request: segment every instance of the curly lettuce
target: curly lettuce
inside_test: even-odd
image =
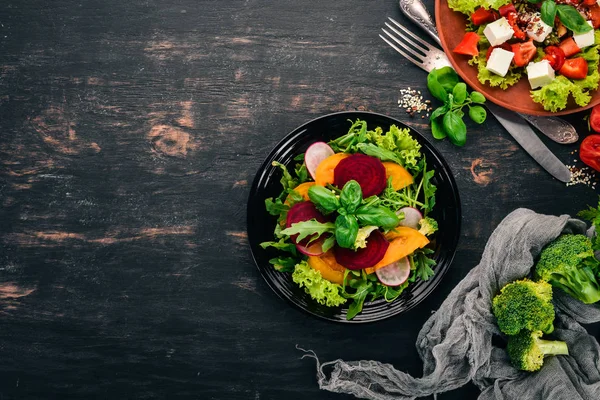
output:
[[[392,152],[396,154],[404,167],[412,169],[416,168],[418,162],[421,158],[421,145],[412,137],[408,128],[399,129],[396,125],[391,125],[388,132],[384,133],[382,129],[379,127],[372,131],[368,131],[367,134],[368,138],[380,148]]]
[[[292,278],[295,283],[304,288],[305,292],[320,304],[330,307],[338,306],[346,302],[348,300],[341,296],[340,293],[341,286],[333,283],[327,280],[317,271],[310,267],[306,261],[303,261],[297,264],[292,274]]]
[[[600,81],[600,75],[598,71],[598,67],[600,63],[599,45],[595,45],[586,48],[575,57],[581,56],[588,62],[588,74],[586,78],[579,80],[570,80],[563,76],[559,75],[550,83],[539,89],[531,91],[531,96],[534,102],[542,104],[545,110],[555,112],[566,108],[570,94],[577,105],[582,106],[589,104],[591,97],[590,91],[597,89]],[[600,44],[600,34],[598,30],[595,33],[595,42]]]
[[[469,15],[479,7],[482,7],[488,9],[493,9],[497,10],[500,7],[511,2],[511,0],[448,0],[448,5],[452,10],[460,12]]]
[[[473,57],[469,62],[470,65],[477,67],[478,71],[477,79],[483,84],[489,83],[490,86],[495,87],[499,87],[504,90],[520,81],[522,75],[519,70],[512,66],[504,77],[497,75],[486,68],[487,63],[486,56],[487,49],[480,51],[478,56]]]

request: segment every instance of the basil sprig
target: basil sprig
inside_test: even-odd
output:
[[[589,31],[593,28],[588,24],[584,18],[574,6],[566,4],[557,4],[552,0],[544,0],[541,6],[540,12],[542,21],[548,25],[553,27],[555,18],[557,16],[564,26],[572,31],[576,34],[581,34]],[[535,3],[539,3],[539,1],[531,1]]]
[[[372,204],[372,202],[366,203],[363,200],[362,190],[358,182],[350,179],[344,186],[339,194],[339,197],[330,190],[324,187],[316,185],[309,188],[308,193],[309,198],[316,206],[316,207],[328,215],[336,211],[339,215],[335,218],[335,224],[329,223],[330,232],[334,234],[335,240],[340,247],[347,248],[354,248],[357,239],[359,228],[366,226],[376,226],[388,230],[393,228],[399,224],[399,217],[392,211],[385,207]],[[286,233],[287,229],[282,232]]]
[[[448,137],[451,142],[458,146],[463,146],[466,142],[466,135],[467,127],[463,120],[464,112],[461,110],[466,106],[469,108],[468,115],[475,123],[480,124],[484,122],[487,116],[487,112],[483,107],[479,105],[485,103],[486,99],[481,93],[474,91],[469,94],[465,83],[459,81],[458,76],[454,70],[450,67],[443,67],[439,69],[434,69],[428,74],[427,81],[427,85],[429,90],[434,97],[443,102],[443,105],[435,109],[430,116],[431,128],[433,137],[440,140]]]

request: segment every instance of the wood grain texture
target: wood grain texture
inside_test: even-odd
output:
[[[378,38],[377,31],[389,15],[407,24],[393,1],[296,1],[150,0],[79,2],[68,0],[6,0],[0,8],[0,398],[72,398],[337,399],[350,397],[317,390],[314,361],[302,360],[296,345],[314,350],[323,359],[376,359],[420,377],[422,367],[414,346],[418,330],[456,284],[477,264],[488,236],[503,217],[517,207],[528,207],[542,213],[572,214],[597,200],[597,193],[585,186],[566,187],[547,175],[492,118],[483,126],[469,125],[468,145],[459,149],[446,142],[434,143],[450,164],[459,186],[464,210],[462,235],[454,264],[439,288],[416,309],[394,319],[363,326],[344,326],[316,320],[277,298],[260,278],[247,245],[245,205],[254,174],[275,143],[297,126],[322,114],[344,110],[370,110],[396,117],[429,135],[426,120],[409,116],[396,105],[400,89],[411,86],[425,92],[425,73],[401,58]],[[437,397],[441,399],[477,398],[478,389],[470,386]],[[574,147],[548,144],[564,162],[571,162]],[[583,133],[588,132],[581,115],[570,117]]]

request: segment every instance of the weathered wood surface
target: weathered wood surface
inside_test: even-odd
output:
[[[483,126],[469,125],[468,145],[459,150],[446,142],[435,142],[453,169],[460,189],[464,211],[462,235],[455,262],[440,288],[416,309],[391,320],[364,326],[348,326],[323,322],[290,307],[274,295],[260,277],[252,261],[245,232],[245,205],[253,175],[274,144],[296,126],[319,115],[342,110],[372,110],[402,119],[414,127],[428,133],[426,120],[410,118],[397,106],[399,90],[408,86],[425,91],[425,73],[401,58],[376,36],[387,15],[406,23],[393,1],[307,1],[145,0],[86,2],[67,0],[4,0],[0,10],[0,398],[91,398],[336,399],[349,397],[317,390],[314,361],[301,360],[296,345],[315,350],[322,359],[377,359],[419,376],[422,367],[413,345],[421,325],[477,261],[492,230],[507,213],[520,206],[545,213],[572,214],[598,199],[595,191],[583,185],[568,187],[551,178],[521,150],[514,140],[492,118]],[[437,397],[441,399],[476,398],[478,389],[471,386]],[[564,162],[571,163],[575,146],[548,144]],[[582,113],[569,118],[587,133]]]

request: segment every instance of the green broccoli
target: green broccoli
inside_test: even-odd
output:
[[[569,355],[567,345],[564,341],[553,341],[541,339],[542,331],[537,331],[531,332],[525,330],[514,336],[509,336],[507,348],[508,354],[514,367],[526,371],[537,371],[542,367],[544,357],[551,355]]]
[[[497,319],[498,326],[501,331],[508,335],[514,335],[518,333],[523,329],[531,331],[540,330],[547,334],[553,332],[553,323],[555,314],[552,302],[552,286],[545,282],[534,282],[526,278],[508,284],[503,287],[500,293],[493,299],[492,310]]]
[[[571,296],[587,304],[594,303],[600,301],[600,285],[596,277],[598,262],[594,256],[591,239],[581,234],[563,234],[544,248],[541,253],[535,269],[536,277],[551,284],[556,287],[561,289]]]
[[[424,235],[427,236],[431,235],[437,231],[438,229],[438,224],[436,220],[430,217],[423,217],[419,222],[419,232]]]

